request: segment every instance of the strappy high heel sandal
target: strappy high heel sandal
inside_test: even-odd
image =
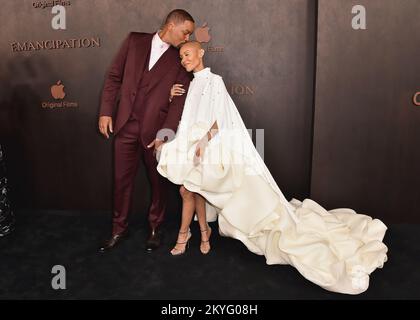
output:
[[[208,254],[210,250],[210,238],[212,230],[210,227],[211,226],[207,226],[209,227],[204,230],[199,230],[202,232],[208,232],[208,239],[203,241],[202,239],[200,246],[200,250],[202,254]],[[208,249],[203,249],[202,246],[204,243],[208,243],[209,244]]]
[[[189,233],[185,242],[176,242],[176,245],[185,245],[183,249],[177,249],[176,246],[170,251],[171,255],[174,256],[178,256],[184,254],[189,246],[189,241],[192,235],[190,231],[189,229],[188,231],[184,232],[179,232],[179,234],[184,234]]]

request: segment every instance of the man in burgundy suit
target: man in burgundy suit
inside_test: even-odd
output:
[[[165,141],[158,132],[171,130],[172,134],[176,132],[182,113],[186,96],[177,96],[170,103],[169,98],[172,85],[178,83],[182,84],[187,92],[191,77],[181,65],[177,47],[188,40],[194,29],[194,20],[188,12],[177,8],[169,13],[161,30],[153,34],[131,32],[124,42],[116,57],[112,63],[104,85],[100,110],[99,130],[108,139],[109,132],[114,133],[114,199],[112,236],[100,249],[101,253],[113,248],[127,236],[127,219],[131,204],[134,182],[140,158],[143,158],[152,185],[152,201],[148,216],[150,231],[146,244],[146,250],[150,252],[158,247],[161,241],[161,225],[166,210],[167,183],[156,170],[157,163],[155,154]]]

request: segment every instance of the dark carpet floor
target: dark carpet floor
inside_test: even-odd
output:
[[[110,220],[108,214],[67,212],[27,212],[17,214],[17,223],[15,233],[0,239],[0,299],[167,299],[171,300],[188,299],[269,299],[420,299],[420,225],[390,225],[384,242],[389,246],[388,260],[383,269],[376,270],[372,275],[369,289],[361,295],[353,296],[331,293],[309,282],[290,266],[266,265],[264,257],[250,253],[240,241],[221,237],[215,231],[212,236],[212,252],[204,257],[199,251],[199,233],[197,223],[193,223],[191,244],[185,255],[173,258],[168,252],[175,242],[178,224],[174,220],[165,224],[165,237],[163,246],[154,253],[149,254],[144,251],[144,244],[147,233],[146,223],[141,216],[133,217],[130,225],[131,237],[109,254],[99,254],[96,249],[108,235]],[[63,265],[66,269],[66,290],[53,290],[51,284],[53,265]],[[214,231],[218,227],[213,223]]]

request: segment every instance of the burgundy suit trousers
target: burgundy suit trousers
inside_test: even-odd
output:
[[[140,139],[140,123],[135,119],[131,118],[121,129],[115,137],[114,142],[114,201],[113,224],[113,235],[121,233],[125,231],[128,225],[127,221],[129,212],[131,208],[135,177],[138,169],[139,161],[143,159],[151,183],[152,191],[152,200],[148,215],[149,224],[151,228],[157,228],[163,221],[167,203],[166,199],[168,183],[157,171],[157,161],[153,153],[154,148],[146,149],[143,147]]]

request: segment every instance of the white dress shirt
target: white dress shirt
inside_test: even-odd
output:
[[[155,64],[159,59],[166,51],[169,47],[170,45],[162,40],[159,36],[157,32],[153,37],[151,46],[151,50],[149,62],[149,72]]]

